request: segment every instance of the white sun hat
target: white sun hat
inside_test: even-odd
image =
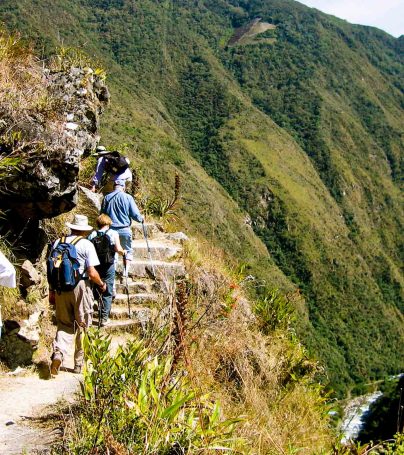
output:
[[[71,229],[81,231],[90,231],[94,228],[88,224],[88,217],[84,215],[76,214],[75,214],[74,218],[73,223],[65,223],[67,224],[65,225]]]

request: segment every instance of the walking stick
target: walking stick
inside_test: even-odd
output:
[[[130,305],[130,299],[128,281],[128,274],[127,265],[126,252],[123,256],[124,273],[125,279],[125,284],[128,301],[128,312],[129,318],[132,318],[131,310]]]
[[[98,295],[98,329],[102,328],[101,327],[102,311],[102,309],[103,304],[101,292],[99,290],[97,286],[96,290]]]

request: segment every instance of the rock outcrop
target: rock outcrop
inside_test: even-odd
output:
[[[33,265],[29,260],[25,260],[21,267],[20,274],[20,285],[24,288],[28,288],[31,286],[40,284],[41,280],[41,277]]]
[[[0,209],[11,209],[23,220],[35,220],[53,217],[70,210],[77,204],[79,162],[81,157],[95,148],[98,141],[99,116],[108,102],[109,94],[102,76],[95,74],[91,68],[70,67],[67,71],[41,70],[40,76],[36,68],[35,78],[25,67],[31,84],[42,85],[38,90],[43,104],[38,106],[38,102],[27,107],[18,106],[14,112],[8,105],[0,116],[0,161],[9,158],[16,160],[0,176]],[[0,112],[2,107],[0,100]]]
[[[0,358],[9,368],[14,369],[18,367],[29,365],[32,363],[32,357],[39,344],[41,331],[40,324],[41,311],[37,311],[29,315],[28,319],[16,320],[8,320],[4,321],[4,331],[0,343]]]

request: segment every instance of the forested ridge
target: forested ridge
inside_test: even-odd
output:
[[[54,0],[51,4],[45,0],[4,0],[0,6],[0,19],[6,27],[32,40],[45,59],[60,45],[80,47],[106,70],[113,100],[103,120],[103,140],[109,145],[126,149],[151,191],[164,194],[176,170],[184,180],[183,199],[179,220],[187,229],[221,247],[236,261],[247,264],[247,272],[256,278],[258,295],[263,284],[287,291],[299,290],[302,298],[296,330],[313,355],[324,361],[332,388],[342,395],[353,387],[403,370],[403,313],[402,236],[403,85],[402,37],[398,39],[371,27],[355,26],[289,0],[207,1]],[[258,18],[276,26],[244,44],[228,44],[236,31]]]

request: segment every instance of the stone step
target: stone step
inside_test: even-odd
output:
[[[128,286],[130,294],[145,293],[151,293],[158,289],[154,280],[135,280],[135,281],[128,277]],[[116,278],[115,283],[115,287],[116,293],[120,294],[125,293],[126,295],[126,283],[124,278]]]
[[[178,244],[182,244],[188,240],[188,237],[183,232],[179,232],[171,233],[164,232],[163,228],[160,224],[153,222],[146,222],[145,224],[147,235],[149,242],[152,240],[163,240],[173,242]],[[133,236],[135,240],[144,240],[144,235],[143,231],[142,224],[140,223],[133,222],[131,226]]]
[[[159,280],[170,280],[176,278],[185,276],[185,268],[183,263],[179,262],[169,262],[153,260],[154,261],[144,260],[134,260],[130,262],[128,273],[129,277],[150,277]],[[123,269],[123,266],[120,262],[117,266],[118,273],[122,273]]]
[[[164,233],[159,234],[157,238],[158,239],[166,242],[168,241],[171,243],[175,243],[181,245],[183,245],[185,242],[189,240],[189,239],[186,234],[182,232],[178,232],[172,233],[162,232]]]
[[[133,318],[134,319],[110,319],[108,325],[104,327],[101,327],[101,331],[102,330],[109,333],[118,332],[137,332],[141,326],[141,322],[137,319]],[[98,320],[93,320],[93,326],[98,327]]]
[[[161,240],[150,240],[149,243],[150,250],[150,254],[153,260],[166,260],[171,259],[177,256],[181,253],[182,249],[179,245],[172,242]],[[149,255],[146,243],[144,239],[141,239],[132,241],[133,253],[134,258],[139,259],[149,259]]]
[[[159,294],[153,293],[139,293],[137,294],[129,294],[129,300],[131,304],[136,305],[140,305],[153,304],[159,301],[163,297]],[[123,293],[117,293],[114,300],[112,305],[127,305],[128,299],[127,294]]]
[[[163,230],[162,226],[157,223],[153,222],[145,222],[144,224],[146,231],[148,239],[150,240],[154,238],[163,232]],[[144,238],[144,234],[142,224],[140,223],[133,222],[131,227],[132,229],[133,235],[135,239],[142,239]]]
[[[113,304],[111,310],[110,315],[110,319],[113,320],[129,319],[129,314],[128,307],[126,306],[114,306]],[[131,308],[131,312],[135,310]]]
[[[136,319],[144,321],[149,320],[152,315],[150,308],[138,306],[131,305],[130,310],[133,318],[129,318],[129,310],[128,305],[122,305],[116,306],[112,305],[110,315],[110,319],[113,320],[132,319]]]
[[[150,321],[153,316],[153,312],[151,309],[143,307],[131,307],[131,317],[130,319],[127,310],[125,315],[123,311],[112,308],[111,313],[111,317],[109,321],[107,326],[100,329],[109,332],[123,331],[130,332],[137,331],[141,327],[145,327],[148,322]],[[98,327],[98,318],[94,316],[93,323],[93,327]]]

